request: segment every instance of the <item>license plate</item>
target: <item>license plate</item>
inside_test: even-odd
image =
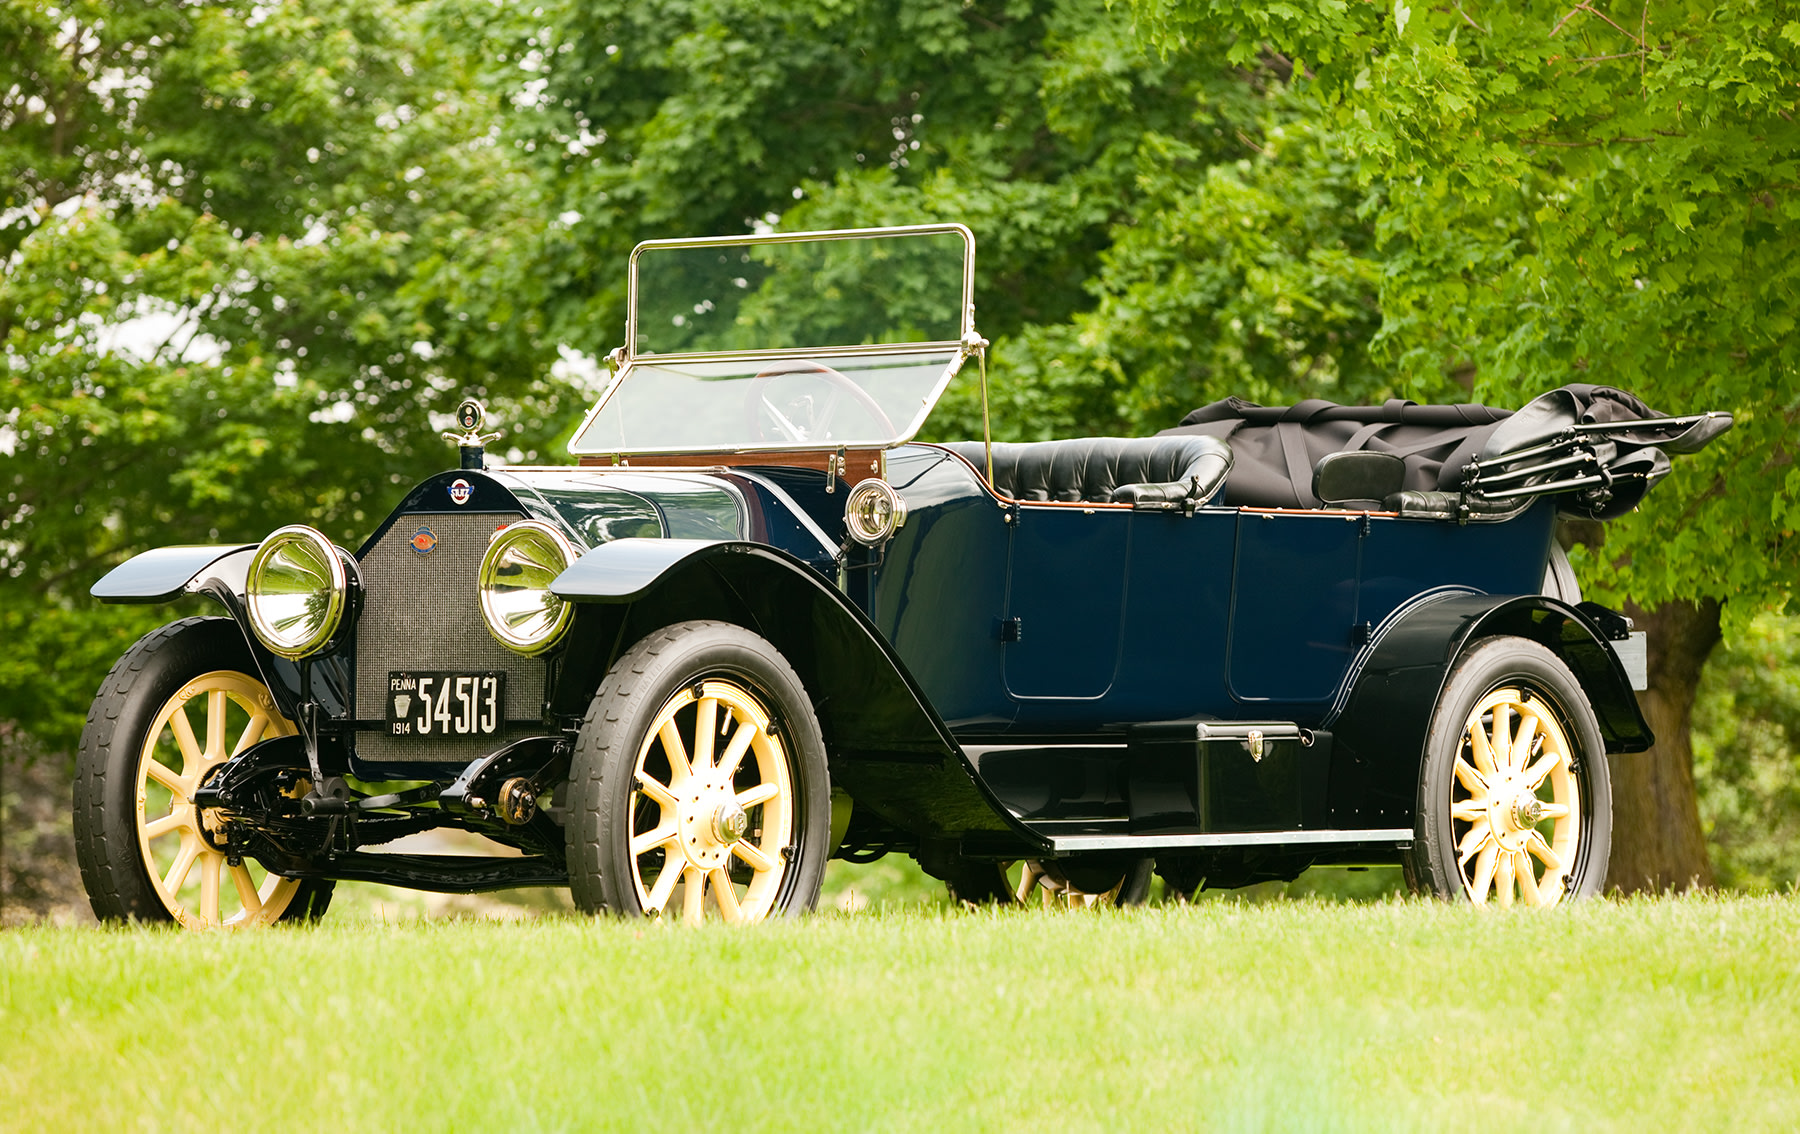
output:
[[[390,671],[386,718],[391,736],[446,739],[474,736],[479,737],[499,735],[505,723],[504,672],[463,673],[436,671]]]

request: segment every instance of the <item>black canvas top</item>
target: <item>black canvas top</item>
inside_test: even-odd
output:
[[[1319,460],[1330,453],[1361,450],[1391,453],[1405,461],[1403,491],[1459,492],[1467,465],[1531,447],[1564,433],[1573,424],[1635,421],[1663,416],[1629,393],[1606,386],[1573,383],[1548,392],[1517,411],[1473,404],[1423,405],[1396,398],[1380,406],[1344,406],[1316,398],[1289,407],[1264,407],[1233,397],[1196,409],[1160,435],[1200,434],[1228,441],[1235,457],[1222,502],[1234,506],[1320,508],[1312,491],[1313,471]],[[1720,415],[1721,421],[1687,430],[1658,427],[1596,437],[1591,442],[1601,465],[1628,476],[1641,486],[1609,500],[1608,516],[1630,508],[1669,467],[1665,452],[1692,452],[1731,425],[1729,415]]]

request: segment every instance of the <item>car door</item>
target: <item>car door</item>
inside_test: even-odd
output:
[[[999,631],[1004,646],[1003,671],[1007,692],[1018,698],[1100,698],[1111,688],[1118,667],[1130,560],[1131,512],[1121,507],[1020,506],[1012,525],[1006,605]]]

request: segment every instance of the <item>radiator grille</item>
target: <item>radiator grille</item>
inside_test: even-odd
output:
[[[506,719],[525,723],[507,729],[508,736],[535,733],[542,710],[545,666],[541,659],[524,658],[501,646],[488,632],[477,605],[476,586],[479,565],[495,529],[522,518],[518,513],[413,513],[398,520],[361,562],[367,596],[357,627],[356,716],[362,722],[384,721],[389,670],[506,671]],[[467,763],[500,746],[501,738],[432,740],[392,737],[376,731],[361,731],[356,742],[358,757],[370,761]],[[429,528],[438,541],[429,555],[419,555],[410,544],[420,527]]]

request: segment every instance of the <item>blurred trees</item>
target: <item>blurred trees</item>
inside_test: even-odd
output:
[[[165,611],[100,608],[85,593],[97,575],[136,551],[164,543],[254,541],[275,526],[301,518],[354,545],[405,484],[445,462],[428,410],[447,413],[467,390],[529,402],[508,412],[511,447],[539,450],[579,412],[561,393],[532,385],[553,348],[541,339],[542,283],[530,267],[545,229],[530,174],[493,140],[501,94],[480,87],[475,62],[430,29],[444,14],[421,5],[312,0],[283,4],[78,3],[0,5],[0,146],[9,176],[0,182],[0,385],[0,636],[0,715],[66,750],[106,665]]]

